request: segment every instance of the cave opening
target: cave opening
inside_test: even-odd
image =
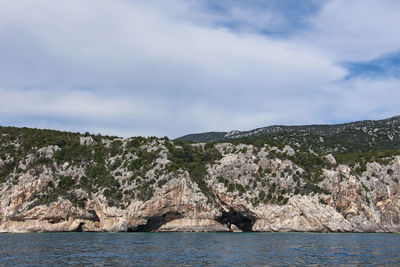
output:
[[[85,223],[84,222],[80,222],[79,226],[76,228],[74,232],[83,232],[83,226]]]
[[[243,232],[252,232],[252,228],[255,222],[255,218],[250,212],[246,211],[237,211],[232,208],[228,211],[229,212],[222,210],[222,215],[218,219],[219,223],[226,224],[231,231],[232,231],[232,225],[234,225],[238,228]]]
[[[155,232],[163,225],[171,221],[182,218],[184,217],[179,213],[177,212],[170,212],[159,216],[157,216],[148,218],[147,223],[134,228],[128,228],[128,232]]]

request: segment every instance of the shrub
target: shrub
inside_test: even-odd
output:
[[[0,168],[0,182],[4,182],[5,181],[9,178],[11,173],[13,172],[17,164],[17,162],[15,161],[11,161],[6,163]]]
[[[245,192],[245,188],[242,186],[244,185],[238,184],[235,185],[237,192],[238,190],[240,194],[246,193]]]
[[[269,189],[269,192],[274,193],[276,191],[276,187],[277,187],[276,183],[272,183]]]
[[[362,184],[363,189],[367,192],[370,192],[370,190],[366,185]]]
[[[265,199],[266,195],[264,190],[260,190],[262,191],[259,191],[258,197],[260,201],[263,201]]]
[[[141,145],[146,139],[143,137],[136,137],[132,138],[126,145],[126,149],[129,151],[132,151],[138,149]]]
[[[229,184],[228,187],[227,191],[229,192],[233,192],[235,188],[236,187],[232,184]]]
[[[71,176],[60,176],[59,179],[58,187],[57,187],[59,191],[65,192],[71,189],[71,188],[75,183]]]
[[[157,184],[159,188],[160,187],[161,187],[167,183],[167,180],[165,179],[160,179]]]

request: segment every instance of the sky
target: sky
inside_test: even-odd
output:
[[[68,131],[97,133],[127,137],[139,135],[175,138],[190,133],[213,131],[247,130],[276,124],[293,125],[324,123],[338,123],[368,119],[382,119],[400,114],[400,0],[218,0],[0,0],[0,125],[55,129]]]

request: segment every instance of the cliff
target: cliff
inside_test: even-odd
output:
[[[373,152],[335,153],[334,149],[315,152],[310,146],[261,142],[241,144],[236,142],[191,144],[179,141],[171,141],[166,138],[118,138],[22,128],[1,127],[0,136],[0,232],[92,231],[305,231],[328,232],[398,232],[400,228],[399,216],[400,206],[399,182],[400,170],[400,152],[396,150]]]

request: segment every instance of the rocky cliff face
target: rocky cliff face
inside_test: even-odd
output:
[[[340,163],[333,155],[318,155],[309,150],[286,146],[277,147],[265,144],[261,146],[225,143],[215,144],[190,144],[154,138],[133,138],[129,139],[86,136],[65,134],[41,143],[27,143],[23,133],[11,138],[12,133],[3,130],[2,136],[0,200],[0,232],[93,231],[304,231],[327,232],[398,232],[400,228],[399,212],[400,208],[399,180],[400,172],[400,156],[392,153],[382,155],[374,160]]]

